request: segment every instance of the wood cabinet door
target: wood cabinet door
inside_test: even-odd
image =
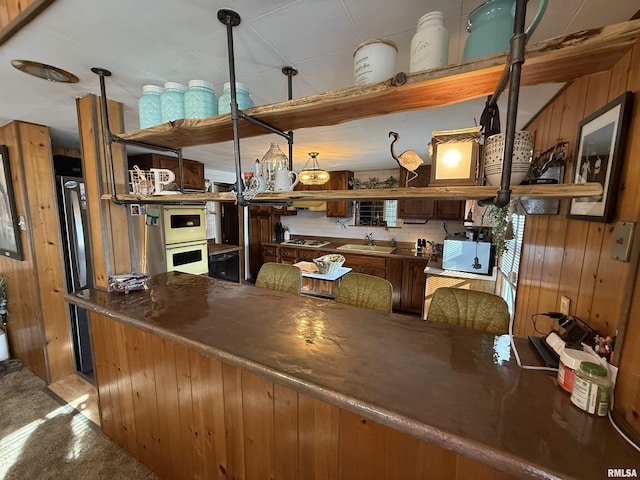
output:
[[[390,258],[387,260],[386,275],[386,279],[391,282],[393,289],[393,308],[398,310],[401,306],[402,282],[403,260]]]
[[[401,301],[401,310],[413,313],[421,314],[424,302],[425,290],[425,275],[424,270],[428,263],[428,259],[416,259],[414,260],[404,260],[403,269]]]
[[[261,266],[264,262],[262,247],[262,242],[270,242],[273,229],[272,219],[270,215],[252,215],[250,209],[249,222],[249,267],[250,275],[255,279]]]
[[[465,201],[447,200],[436,200],[434,208],[434,218],[440,220],[453,220],[460,221],[464,220],[464,213]]]
[[[281,263],[292,264],[297,263],[297,249],[288,247],[279,247],[280,255],[280,259]]]
[[[398,200],[398,218],[407,219],[428,219],[433,218],[434,212],[434,200],[425,198],[413,200]],[[429,185],[430,177],[430,165],[419,167],[416,171],[419,175],[409,183],[409,187],[425,187]],[[401,168],[400,175],[400,187],[405,187],[407,175],[407,170]]]
[[[351,189],[350,180],[353,179],[353,171],[335,171],[330,173],[330,179],[327,183],[325,189],[330,190],[347,190]],[[326,216],[343,218],[352,216],[353,212],[353,201],[349,200],[343,200],[341,201],[327,201],[327,207]]]

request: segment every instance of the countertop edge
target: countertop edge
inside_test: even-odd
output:
[[[514,475],[540,479],[555,480],[560,479],[573,480],[569,477],[560,477],[541,466],[523,462],[505,452],[468,438],[453,434],[444,430],[412,419],[384,408],[326,388],[320,385],[302,380],[296,377],[214,347],[183,337],[163,328],[154,328],[134,318],[120,314],[116,315],[111,310],[96,305],[80,296],[83,292],[63,294],[68,302],[143,331],[173,342],[236,367],[243,368],[250,372],[317,399],[359,415],[419,439],[446,449]]]

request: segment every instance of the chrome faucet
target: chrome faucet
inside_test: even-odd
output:
[[[365,236],[365,237],[368,241],[368,245],[371,246],[375,245],[374,244],[373,233],[371,233]]]

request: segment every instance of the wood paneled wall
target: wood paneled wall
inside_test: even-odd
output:
[[[640,435],[640,293],[637,270],[640,242],[636,241],[630,263],[612,259],[613,229],[617,221],[636,222],[640,228],[640,190],[637,185],[640,180],[640,59],[640,42],[610,70],[581,78],[570,85],[534,119],[527,129],[536,132],[536,149],[543,150],[553,145],[559,137],[569,141],[570,160],[565,173],[565,181],[572,182],[578,122],[627,90],[635,93],[634,104],[627,145],[620,182],[617,186],[618,200],[614,221],[608,224],[566,219],[569,201],[562,201],[560,215],[529,215],[526,220],[516,304],[516,335],[523,336],[535,333],[531,317],[533,313],[559,311],[561,295],[571,298],[570,313],[584,320],[602,334],[611,335],[626,333],[618,338],[616,352],[620,368],[617,387],[616,411],[622,412]],[[547,331],[555,325],[539,316],[538,330]],[[640,234],[636,228],[636,239]]]
[[[55,0],[0,0],[0,46],[27,24]]]
[[[24,255],[24,261],[0,257],[0,273],[7,277],[8,300],[8,338],[12,356],[20,358],[27,367],[46,381],[57,381],[73,372],[72,367],[68,309],[63,299],[65,286],[61,239],[57,209],[49,132],[47,127],[23,122],[12,122],[0,128],[0,144],[7,145],[17,213],[25,217],[27,230],[20,232]]]
[[[490,467],[381,425],[362,417],[297,392],[250,373],[97,314],[91,313],[91,329],[100,401],[102,428],[107,435],[132,453],[164,479],[276,479],[280,480],[361,479],[373,480],[414,479],[508,479],[513,477]]]

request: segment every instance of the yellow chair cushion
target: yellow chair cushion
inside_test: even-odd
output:
[[[486,292],[446,287],[442,287],[435,290],[429,308],[427,320],[437,322],[453,324],[499,334],[507,333],[510,317],[507,304],[500,296]]]
[[[335,299],[337,302],[372,309],[388,312],[392,311],[392,285],[389,281],[382,278],[364,274],[356,273],[348,273],[341,281],[337,295]]]
[[[256,279],[256,287],[265,288],[282,292],[295,294],[299,295],[301,288],[301,270],[297,267],[286,264],[268,262],[262,265]]]

